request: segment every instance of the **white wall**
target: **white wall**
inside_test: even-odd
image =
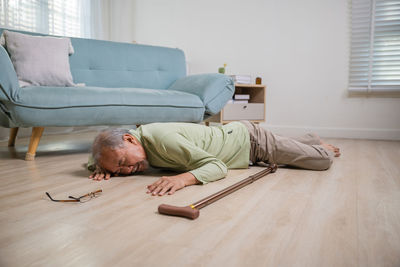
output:
[[[365,97],[367,96],[350,97],[347,93],[350,31],[348,14],[349,10],[348,0],[221,0],[217,1],[209,0],[137,0],[134,1],[133,26],[131,32],[138,43],[178,47],[184,50],[192,73],[216,72],[223,63],[228,63],[227,74],[250,74],[254,77],[261,76],[267,87],[267,127],[279,133],[292,135],[313,131],[325,136],[336,137],[386,139],[400,139],[400,98]]]
[[[135,1],[129,0],[109,0],[109,8],[108,6],[109,12],[109,40],[120,42],[126,42],[131,43],[134,39],[134,30],[133,21],[134,15],[133,17]]]

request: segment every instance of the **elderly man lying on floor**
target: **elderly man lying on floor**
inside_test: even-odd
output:
[[[89,178],[96,180],[109,179],[114,175],[129,175],[146,170],[149,165],[176,171],[183,173],[172,176],[163,176],[152,184],[147,186],[147,193],[161,196],[167,193],[172,194],[186,186],[211,182],[225,177],[229,168],[248,168],[249,164],[268,163],[282,164],[312,170],[325,170],[330,167],[334,156],[340,156],[339,149],[329,144],[322,142],[319,137],[313,134],[309,134],[297,139],[288,138],[276,135],[258,125],[245,121],[233,122],[223,126],[211,127],[197,124],[185,123],[155,123],[141,126],[135,130],[114,129],[103,131],[95,138],[92,149],[92,163],[89,159],[88,168],[93,171]]]

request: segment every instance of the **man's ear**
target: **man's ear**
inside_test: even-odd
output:
[[[131,143],[135,145],[139,144],[138,140],[133,136],[129,134],[124,134],[123,136],[123,140]]]

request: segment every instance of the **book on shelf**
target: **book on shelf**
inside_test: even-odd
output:
[[[250,95],[248,94],[235,94],[234,97],[235,100],[248,100],[250,99]]]
[[[232,99],[228,101],[227,104],[247,104],[250,102],[247,100],[236,100]]]
[[[234,104],[246,104],[250,102],[247,100],[234,100]]]
[[[252,79],[250,75],[230,75],[233,79],[235,83],[246,84],[251,84]]]

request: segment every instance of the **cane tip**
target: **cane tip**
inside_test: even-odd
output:
[[[271,172],[272,173],[276,172],[277,168],[278,168],[277,164],[272,164],[271,166],[270,164]]]

